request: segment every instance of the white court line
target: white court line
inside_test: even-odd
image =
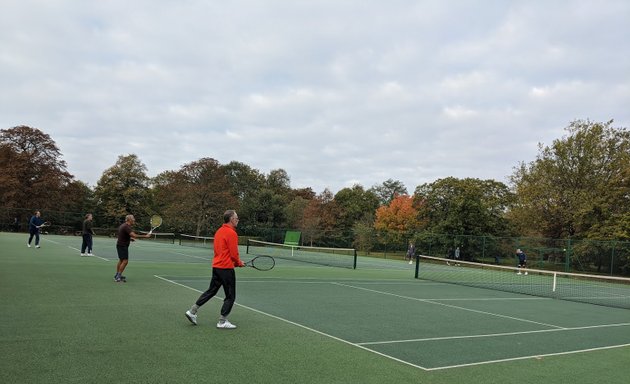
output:
[[[110,260],[96,255],[94,254],[90,255],[92,256],[82,256],[85,257],[93,257],[106,261],[110,261]],[[66,246],[69,248],[74,250],[78,252],[80,252],[80,249],[70,246]]]
[[[53,243],[59,245],[64,245],[56,241],[52,240],[49,239],[42,236],[39,238],[44,241]]]
[[[630,326],[630,323],[619,323],[615,324],[608,324],[587,326],[575,327],[570,327],[559,329],[550,329],[515,332],[500,333],[471,335],[424,338],[400,340],[377,341],[373,342],[366,342],[356,343],[359,345],[374,345],[391,344],[413,342],[436,341],[446,340],[465,339],[496,337],[541,333],[558,332],[604,328],[625,327]]]
[[[476,310],[454,305],[439,302],[429,299],[423,299],[400,295],[356,286],[336,282],[331,284],[333,284],[341,286],[370,292],[385,295],[392,296],[404,299],[428,303],[447,307],[470,312],[493,316],[512,320],[540,325],[552,328],[565,329],[564,327],[515,317],[493,313],[484,311]]]
[[[426,368],[382,353],[337,337],[320,331],[284,318],[261,311],[241,304],[235,303],[235,305],[266,316],[279,320],[298,327],[309,331],[332,339],[375,354],[401,363],[416,368],[423,370],[430,370]],[[203,292],[193,288],[162,277],[154,274],[155,277],[170,283],[201,293]]]
[[[45,239],[42,239],[48,242],[54,243],[54,244],[63,246],[64,244],[58,242],[53,240],[43,238]],[[91,257],[95,257],[105,261],[109,261],[110,260],[93,254]],[[78,252],[80,252],[81,251],[77,248],[71,246],[65,245],[69,248],[74,250]]]
[[[426,371],[433,371],[457,368],[466,367],[489,364],[522,360],[533,359],[539,359],[545,357],[559,356],[566,355],[590,352],[604,350],[622,348],[626,347],[630,347],[630,344],[622,344],[618,345],[593,348],[561,352],[546,354],[535,355],[495,360],[485,361],[480,362],[438,367],[430,368],[425,368]]]
[[[482,361],[480,362],[428,368],[373,350],[364,346],[365,343],[354,343],[328,334],[278,316],[267,313],[241,304],[235,303],[238,306],[263,315],[276,319],[301,328],[338,341],[375,354],[424,371],[433,371],[497,363],[533,359],[539,359],[545,357],[558,356],[612,349],[621,348],[630,346],[630,344],[626,344],[569,351],[545,354],[534,355],[495,360]],[[201,293],[202,291],[160,276],[154,274],[154,277],[178,286]],[[558,328],[543,331],[564,331],[570,329],[556,326],[550,326]],[[626,326],[630,325],[630,323],[615,324],[605,325],[601,327]],[[379,293],[396,296],[400,295],[397,295],[375,291]],[[444,306],[464,309],[464,308],[448,305]],[[436,302],[427,301],[433,304],[441,304]],[[352,288],[362,289],[364,288],[348,286]],[[413,298],[408,298],[413,300],[426,301]],[[343,285],[345,284],[333,283],[331,284]],[[598,326],[592,326],[589,328],[595,328]],[[478,312],[485,313],[480,311],[474,311]],[[363,290],[372,291],[368,289]]]
[[[169,253],[177,255],[185,256],[186,257],[195,258],[208,261],[212,260],[212,258],[198,256],[186,254],[184,253],[170,251]]]
[[[316,278],[285,278],[269,277],[249,278],[241,277],[239,280],[239,284],[246,283],[269,283],[308,284],[329,284],[337,282],[341,280],[346,280],[364,285],[408,285],[408,283],[394,283],[382,282],[384,283],[358,281],[354,278],[348,279],[321,280]],[[441,298],[425,298],[422,300],[435,301],[549,301],[555,299],[544,297],[501,297],[479,298],[470,297],[450,298]],[[316,281],[307,281],[310,279]]]

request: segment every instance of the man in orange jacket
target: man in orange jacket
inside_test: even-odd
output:
[[[243,267],[246,265],[240,260],[238,248],[238,236],[236,232],[236,228],[239,220],[237,214],[234,210],[227,210],[224,214],[224,223],[216,232],[214,236],[214,256],[212,264],[212,276],[208,290],[202,293],[190,310],[186,311],[185,315],[192,324],[197,325],[197,313],[198,309],[216,295],[221,286],[223,286],[225,297],[221,310],[217,328],[226,329],[232,329],[237,327],[228,321],[227,317],[231,311],[236,297],[236,280],[235,267]]]

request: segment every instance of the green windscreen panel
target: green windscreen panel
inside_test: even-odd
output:
[[[287,231],[285,235],[284,244],[297,246],[300,244],[301,232],[299,231]]]

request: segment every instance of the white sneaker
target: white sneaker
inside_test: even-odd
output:
[[[521,275],[522,274],[519,270],[519,272],[517,272],[517,275]]]
[[[233,329],[238,327],[227,320],[225,320],[225,321],[221,323],[222,322],[217,323],[217,328],[224,329]]]
[[[528,272],[524,272],[524,275],[528,275]]]
[[[197,315],[190,312],[190,310],[187,310],[185,314],[186,317],[192,324],[197,325]]]
[[[86,256],[86,254],[85,253],[81,253],[80,256]]]
[[[36,245],[36,248],[40,248],[40,245]]]
[[[27,247],[31,248],[30,247],[32,246],[28,243],[27,242]]]
[[[92,253],[88,253],[87,256],[93,256],[93,254]]]
[[[411,259],[409,262],[410,265],[414,263],[413,262]]]

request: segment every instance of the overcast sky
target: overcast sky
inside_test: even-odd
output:
[[[0,0],[0,130],[24,124],[48,133],[61,150],[69,172],[92,187],[120,155],[137,154],[151,177],[207,156],[226,164],[235,159],[265,173],[282,167],[290,175],[292,188],[312,187],[318,194],[328,187],[333,193],[357,183],[368,188],[391,178],[403,182],[410,193],[420,184],[447,177],[491,179],[506,182],[519,162],[535,160],[539,142],[548,145],[566,134],[564,128],[577,119],[604,122],[614,118],[616,127],[630,127],[630,1],[507,1],[315,0],[311,1],[107,0]]]

